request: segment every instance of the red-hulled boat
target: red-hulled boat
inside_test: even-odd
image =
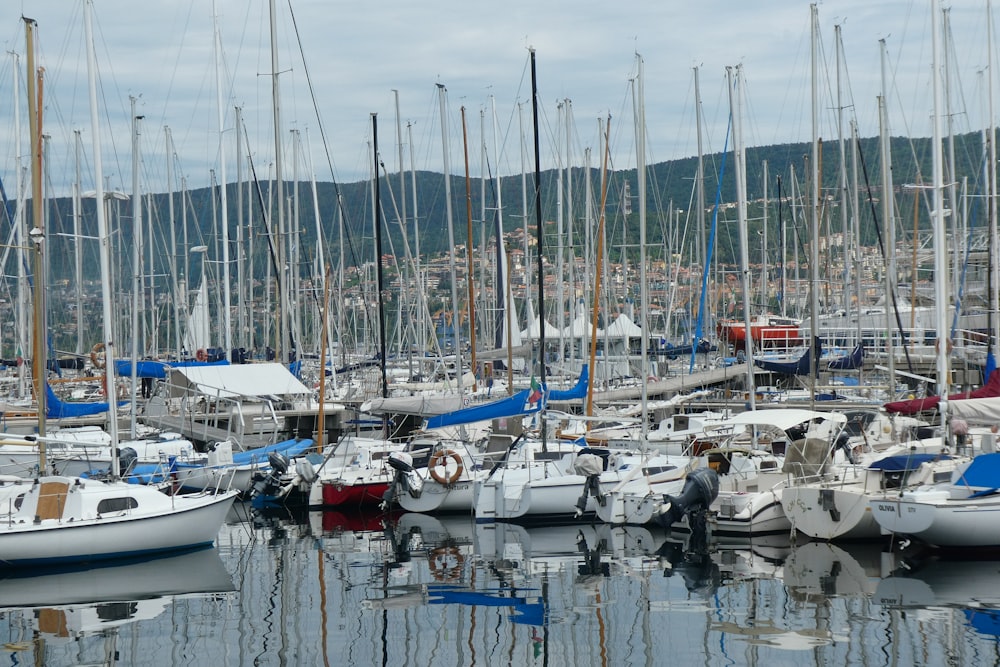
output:
[[[791,318],[765,314],[756,316],[751,322],[750,331],[752,339],[757,346],[766,348],[781,347],[793,347],[801,344],[803,339],[801,334],[799,321]],[[746,323],[742,320],[720,320],[717,324],[717,334],[720,339],[733,345],[735,349],[746,349]]]

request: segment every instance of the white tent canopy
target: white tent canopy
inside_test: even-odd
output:
[[[261,363],[260,364],[191,366],[170,369],[171,396],[177,396],[193,393],[219,398],[295,398],[310,397],[313,392],[299,381],[285,366],[277,363]]]
[[[642,336],[642,329],[630,319],[628,315],[621,313],[615,320],[606,330],[605,335],[620,338],[624,337],[631,338],[638,338]]]
[[[540,338],[541,327],[540,318],[536,317],[529,327],[521,332],[521,336],[522,340],[527,339],[535,340]],[[545,324],[545,331],[546,337],[557,337],[559,330],[553,325],[546,321]]]
[[[575,338],[581,338],[589,336],[592,330],[592,322],[586,317],[585,313],[581,312],[577,316],[574,321],[563,330],[563,335]],[[603,331],[598,328],[597,333],[598,336],[603,335]]]

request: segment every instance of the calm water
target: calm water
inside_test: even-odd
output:
[[[695,551],[657,531],[589,526],[530,528],[504,524],[478,525],[465,518],[438,519],[410,514],[391,518],[311,512],[308,516],[251,517],[246,506],[235,507],[213,550],[93,570],[0,580],[0,617],[5,631],[0,664],[77,665],[572,665],[912,665],[994,665],[1000,662],[1000,561],[920,561],[912,557],[892,572],[878,545],[789,544],[780,540],[750,545],[713,544]]]

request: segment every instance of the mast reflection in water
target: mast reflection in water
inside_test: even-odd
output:
[[[233,665],[493,665],[834,664],[857,665],[928,664],[994,665],[999,662],[1000,561],[953,561],[884,554],[880,544],[789,543],[786,537],[745,544],[684,541],[649,528],[590,525],[531,527],[505,523],[477,524],[468,517],[332,513],[254,515],[246,505],[236,505],[214,548],[155,560],[63,572],[4,573],[0,581],[5,660],[12,664]]]

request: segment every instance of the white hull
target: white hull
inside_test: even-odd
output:
[[[399,505],[404,511],[425,513],[434,512],[470,512],[474,509],[475,499],[474,493],[475,483],[471,478],[466,478],[449,485],[443,485],[430,480],[425,481],[420,495],[415,498],[406,492],[399,492],[396,498]]]
[[[25,482],[25,497],[19,509],[12,513],[0,528],[0,563],[17,566],[77,562],[122,558],[189,548],[213,543],[235,497],[235,493],[168,496],[151,487],[115,482],[101,482],[64,477],[43,477],[36,483]]]
[[[1000,547],[1000,496],[994,495],[980,498],[950,499],[948,492],[929,489],[906,492],[901,497],[897,494],[873,498],[870,502],[872,514],[884,532],[915,537],[928,544],[945,548],[960,547]]]
[[[870,497],[863,484],[828,486],[810,484],[785,488],[782,494],[782,503],[785,513],[796,530],[812,538],[826,540],[847,539],[851,540],[876,539],[881,535],[881,530],[870,509]]]

